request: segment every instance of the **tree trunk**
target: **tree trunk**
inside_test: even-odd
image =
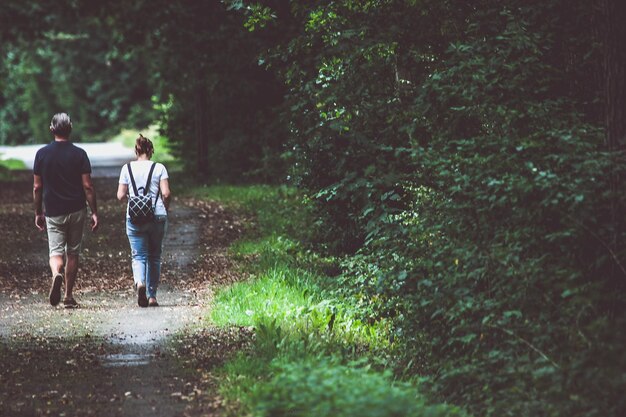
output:
[[[626,145],[626,0],[602,0],[602,5],[605,18],[604,56],[605,102],[606,143],[608,151],[622,151]]]
[[[624,160],[618,156],[626,149],[626,0],[600,0],[600,10],[602,14],[604,54],[603,72],[604,80],[605,127],[606,131],[605,140],[606,148],[613,156],[613,164],[608,173],[611,193],[610,222],[610,240],[609,245],[617,256],[611,266],[608,283],[607,292],[613,295],[607,306],[611,318],[624,307],[623,292],[626,287],[626,277],[622,266],[624,237],[624,214],[622,200],[624,179],[622,174],[623,168],[616,166],[617,161]]]
[[[207,114],[208,108],[207,104],[206,89],[198,85],[195,95],[195,139],[197,152],[196,157],[196,172],[200,178],[206,179],[209,171],[208,156],[208,143],[209,139],[208,134],[208,116]]]

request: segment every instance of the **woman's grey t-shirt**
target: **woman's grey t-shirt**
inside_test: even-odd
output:
[[[133,161],[130,163],[135,183],[138,189],[141,187],[145,187],[151,166],[155,162],[148,160],[144,160],[140,161]],[[149,194],[154,202],[157,196],[161,179],[169,179],[168,174],[164,165],[157,162],[152,175],[151,183],[149,187]],[[129,190],[129,195],[135,195],[128,171],[126,163],[122,168],[120,174],[119,183],[127,185]],[[160,193],[155,208],[155,215],[168,215],[161,196]],[[127,205],[126,216],[129,217]],[[138,192],[142,193],[143,189]]]

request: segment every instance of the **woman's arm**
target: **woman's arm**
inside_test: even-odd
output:
[[[170,198],[170,192],[169,183],[168,179],[161,179],[160,182],[160,190],[163,202],[166,209],[169,210]]]
[[[128,185],[126,184],[121,184],[121,182],[118,186],[117,195],[118,200],[122,201],[126,199],[127,198],[128,190]]]

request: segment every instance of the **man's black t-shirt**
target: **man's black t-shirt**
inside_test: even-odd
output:
[[[45,207],[45,215],[49,217],[65,215],[78,211],[86,207],[86,198],[82,183],[82,174],[91,173],[91,166],[86,152],[68,141],[55,141],[38,150],[35,158],[33,171],[35,175],[41,176],[43,184],[43,203]]]

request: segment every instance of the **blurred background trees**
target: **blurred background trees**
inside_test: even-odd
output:
[[[218,178],[231,181],[255,180],[276,182],[284,178],[285,163],[281,157],[287,130],[275,115],[283,97],[283,87],[275,75],[259,66],[258,56],[265,40],[252,35],[244,26],[245,15],[230,10],[219,1],[138,1],[131,4],[119,0],[97,5],[89,2],[71,1],[56,3],[43,1],[27,3],[9,0],[0,5],[2,60],[0,67],[0,144],[44,143],[50,139],[48,128],[50,116],[59,111],[66,111],[74,118],[74,139],[80,141],[99,141],[108,139],[124,128],[144,129],[152,123],[158,123],[162,133],[170,138],[173,149],[188,170],[203,178]]]
[[[146,126],[154,120],[156,115],[152,107],[151,97],[153,92],[150,82],[148,67],[139,56],[123,52],[118,48],[105,23],[94,17],[81,19],[78,11],[67,7],[45,9],[45,3],[3,2],[1,13],[3,18],[2,48],[0,102],[0,144],[44,143],[50,140],[48,125],[52,114],[62,111],[70,113],[75,122],[74,139],[82,141],[94,141],[106,139],[119,132],[121,126]],[[54,14],[63,9],[63,14]]]

